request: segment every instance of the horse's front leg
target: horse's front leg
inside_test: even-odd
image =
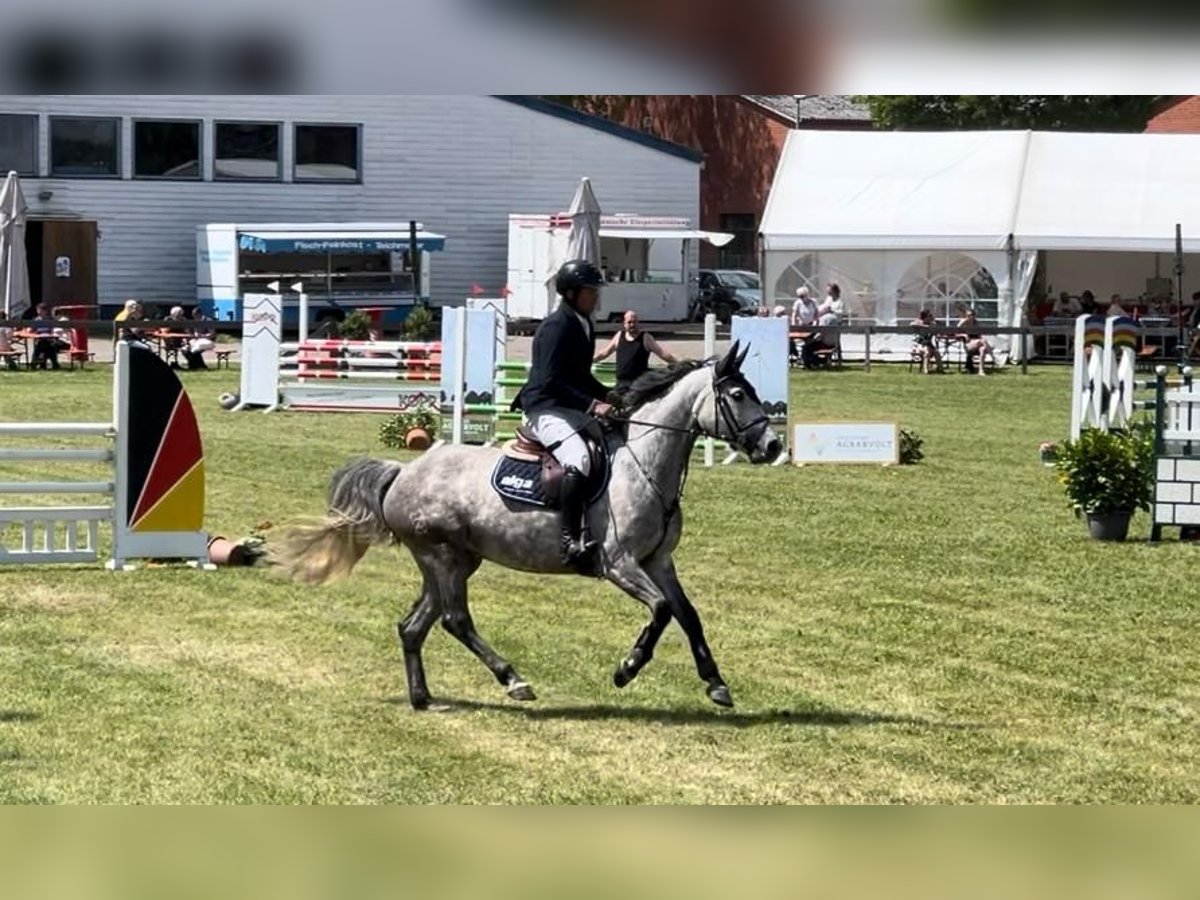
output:
[[[678,578],[672,560],[667,556],[648,565],[648,573],[669,603],[671,613],[678,622],[688,638],[699,677],[706,683],[708,696],[714,703],[726,707],[733,707],[732,696],[719,671],[705,638],[699,614],[687,596]]]
[[[646,569],[628,560],[606,572],[608,579],[650,609],[651,619],[639,635],[630,652],[618,665],[613,677],[616,687],[626,686],[651,659],[658,641],[673,616],[679,621],[689,641],[700,677],[706,682],[708,696],[716,704],[728,707],[733,705],[731,694],[720,674],[704,636],[699,616],[682,589],[671,562],[668,557]]]

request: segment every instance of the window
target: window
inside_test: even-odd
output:
[[[50,119],[50,175],[55,176],[80,176],[119,177],[119,144],[120,120],[113,118],[52,117]]]
[[[279,124],[246,122],[217,122],[215,126],[214,153],[214,177],[222,179],[251,180],[281,180],[280,145],[280,128]]]
[[[200,157],[200,134],[198,122],[163,121],[133,121],[133,139],[134,153],[133,162],[134,178],[163,178],[196,179],[201,178]]]
[[[979,319],[989,324],[997,320],[998,290],[995,280],[987,269],[970,256],[958,253],[947,252],[933,254],[914,263],[903,276],[897,288],[897,316],[900,321],[912,320],[922,309],[929,308],[940,324],[952,324],[960,318],[964,309],[969,306],[974,308]]]
[[[719,263],[722,268],[735,268],[756,270],[758,266],[755,254],[756,223],[754,213],[744,214],[721,214],[720,219],[720,231],[734,234],[734,239],[719,250]]]
[[[360,181],[361,177],[359,157],[360,129],[358,125],[295,125],[295,161],[293,178],[297,181]]]
[[[37,142],[38,138],[38,116],[32,115],[2,114],[0,118],[0,178],[9,171],[14,171],[23,176],[36,176],[38,172]]]

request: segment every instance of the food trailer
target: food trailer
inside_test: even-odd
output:
[[[295,327],[298,321],[298,296],[285,287],[299,281],[308,297],[310,327],[329,319],[339,320],[355,308],[382,310],[381,322],[394,324],[402,320],[417,301],[429,298],[430,254],[445,249],[445,236],[425,231],[420,223],[367,222],[363,223],[327,223],[209,224],[197,226],[197,301],[219,321],[241,320],[241,298],[248,292],[265,292],[271,282],[278,282],[284,292],[283,324]]]
[[[628,309],[635,310],[645,322],[686,321],[696,292],[693,274],[696,242],[702,240],[720,248],[734,238],[732,234],[699,230],[687,218],[622,214],[601,216],[601,266],[607,281],[601,300],[600,318],[616,320]],[[565,259],[571,224],[569,215],[509,215],[507,316],[514,321],[539,321],[555,310],[554,274]]]

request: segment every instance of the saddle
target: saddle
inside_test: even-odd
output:
[[[504,445],[502,456],[493,472],[492,487],[503,496],[521,503],[558,510],[564,469],[530,429],[521,425],[516,432],[516,438]],[[596,438],[585,432],[583,436],[589,452],[591,462],[590,473],[586,484],[589,504],[595,502],[607,488],[611,470],[607,451]]]

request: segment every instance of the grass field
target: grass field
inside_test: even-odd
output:
[[[655,659],[624,692],[610,686],[610,673],[645,621],[640,607],[613,588],[583,580],[535,578],[485,565],[471,583],[476,624],[539,691],[536,705],[507,702],[487,670],[439,628],[425,649],[431,690],[450,712],[410,712],[393,625],[416,597],[417,571],[403,551],[375,548],[348,582],[313,590],[281,582],[262,570],[147,568],[116,576],[93,566],[0,569],[0,803],[805,802],[1194,802],[1200,799],[1200,617],[1195,576],[1200,547],[1175,541],[1147,544],[1148,521],[1140,516],[1126,545],[1093,543],[1066,507],[1052,472],[1037,463],[1037,443],[1065,433],[1069,373],[1052,367],[988,377],[910,375],[900,368],[793,376],[793,409],[808,419],[895,419],[925,437],[926,460],[914,468],[694,468],[683,507],[688,521],[676,560],[739,707],[726,713],[707,702],[678,627],[670,628]],[[320,512],[327,476],[351,454],[381,454],[374,416],[223,413],[215,397],[235,385],[236,373],[186,373],[206,441],[209,531],[241,537],[261,521]],[[101,366],[85,373],[2,373],[0,419],[103,420],[109,408],[111,370]]]

